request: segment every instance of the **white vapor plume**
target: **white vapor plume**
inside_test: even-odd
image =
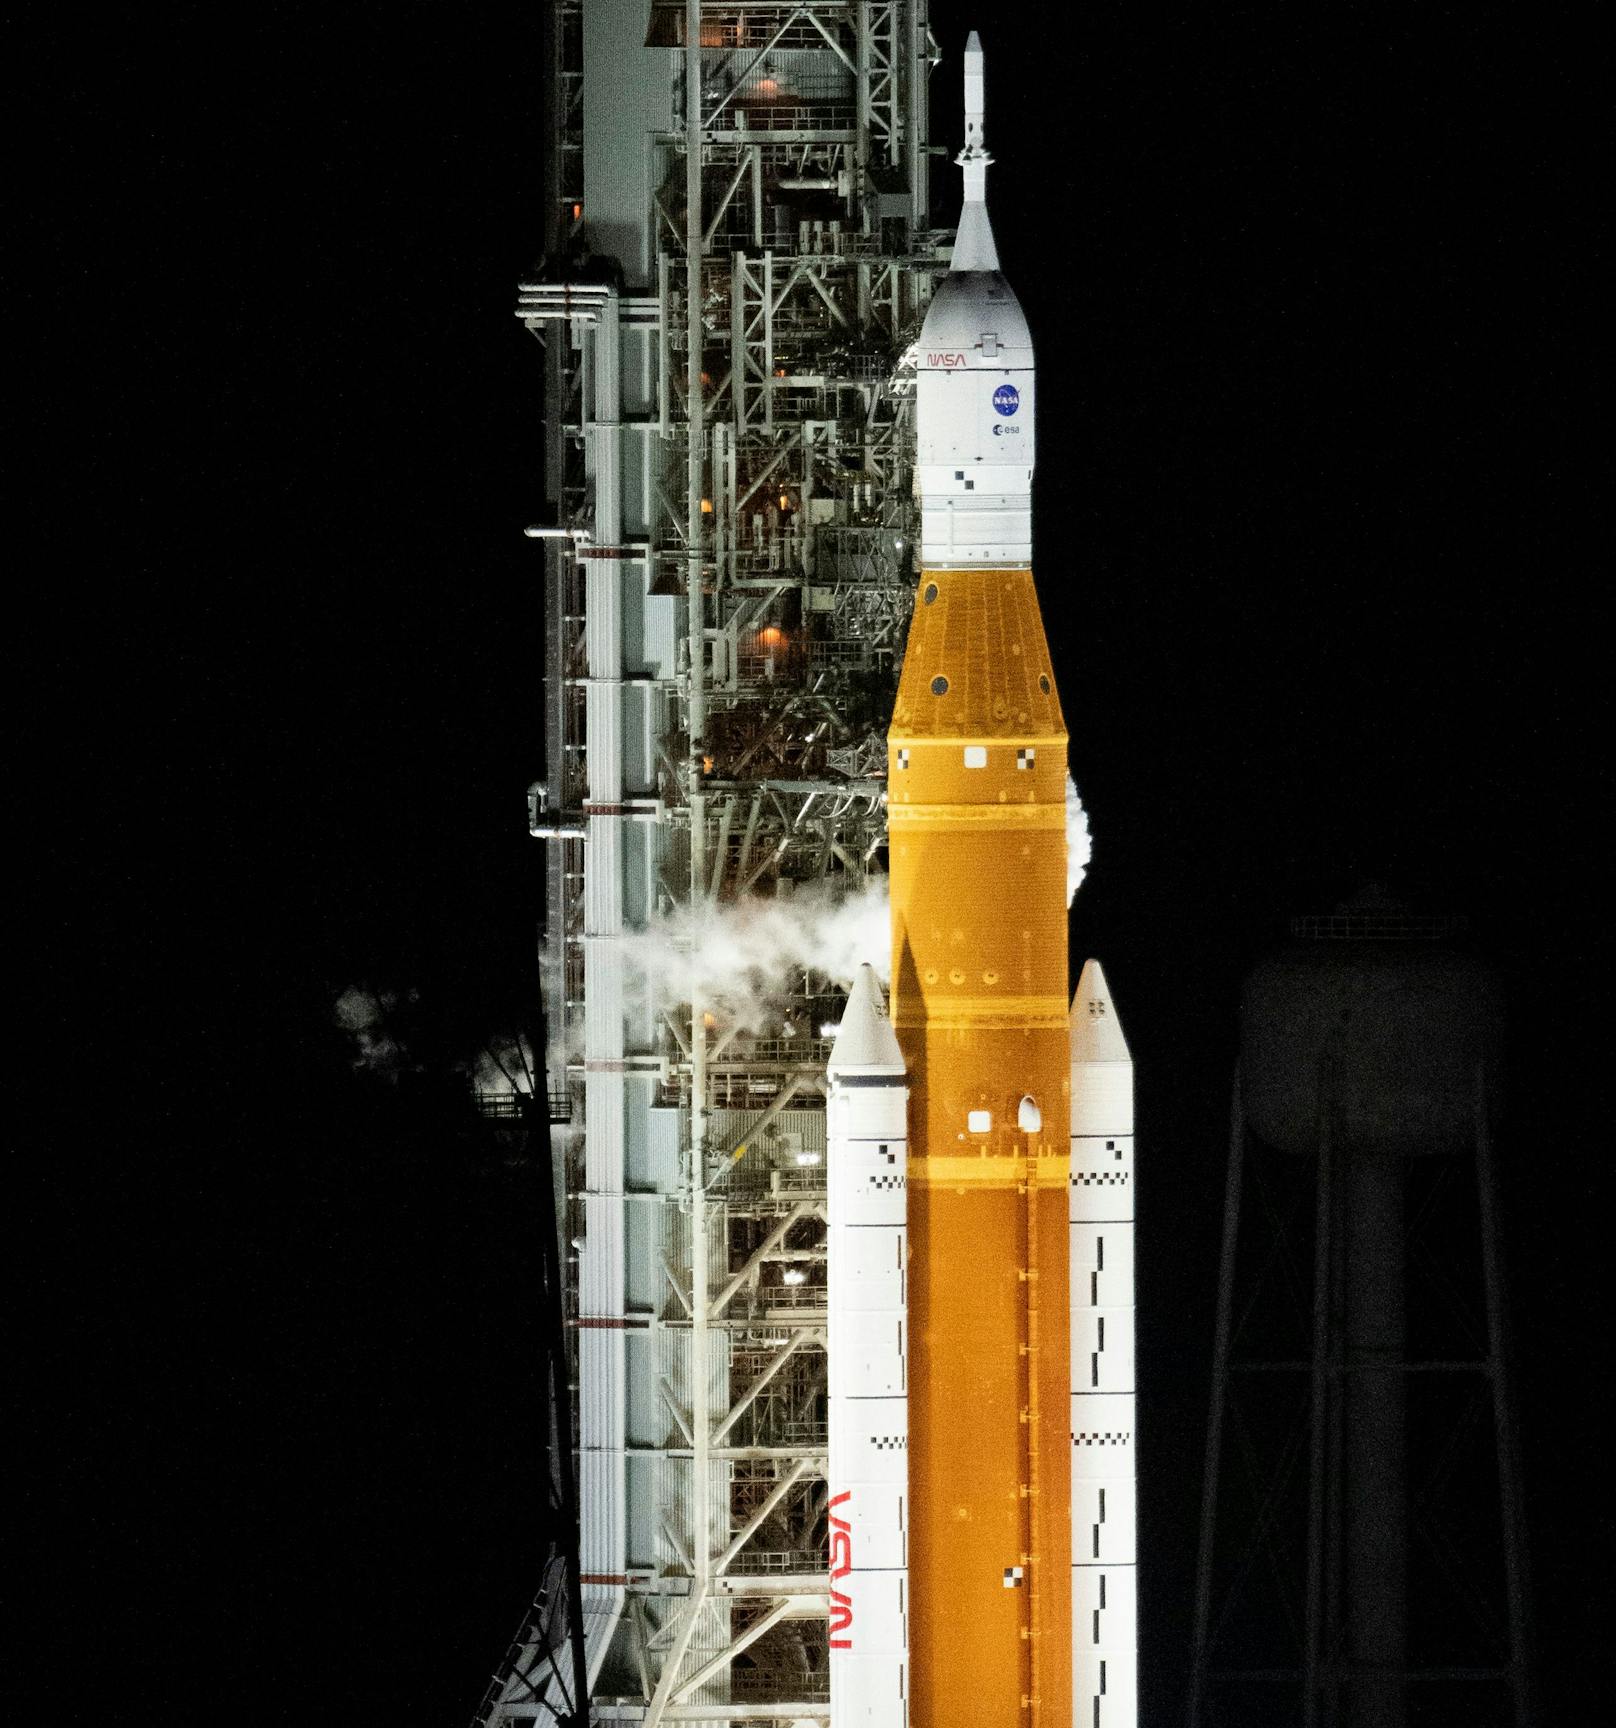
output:
[[[533,1049],[525,1035],[497,1033],[489,1036],[468,1066],[475,1091],[480,1097],[527,1096],[533,1091],[538,1070]]]
[[[869,962],[885,982],[891,967],[888,878],[875,876],[853,890],[831,883],[805,885],[783,899],[757,896],[677,908],[622,938],[633,992],[664,1004],[702,1000],[746,1031],[760,1031],[778,1022],[784,1000],[797,988],[796,974],[808,969],[846,986],[861,963]],[[1068,902],[1077,894],[1093,853],[1087,814],[1072,778],[1068,775],[1065,800]]]
[[[403,1003],[415,1003],[419,993],[413,989],[403,994],[390,990],[381,992],[355,985],[342,992],[333,1005],[333,1017],[337,1025],[351,1037],[354,1049],[353,1066],[355,1070],[367,1071],[395,1082],[409,1064],[409,1052],[395,1034],[392,1018]]]
[[[807,969],[848,985],[860,963],[870,962],[883,977],[889,969],[890,935],[886,878],[879,876],[852,890],[817,884],[806,885],[787,898],[753,896],[734,901],[680,907],[623,939],[632,976],[662,1003],[697,999],[710,1002],[744,1030],[760,1030],[778,1019],[781,1002],[795,988],[794,974]]]
[[[1092,842],[1087,815],[1072,776],[1068,773],[1066,783],[1065,816],[1066,825],[1068,905],[1072,903],[1084,879],[1092,854]]]

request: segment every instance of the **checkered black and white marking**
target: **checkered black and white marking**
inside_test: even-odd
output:
[[[1023,1582],[1024,1576],[1023,1568],[1019,1566],[1014,1566],[1003,1569],[1003,1584],[1005,1588],[1019,1588]]]
[[[910,753],[908,747],[898,747],[896,765],[900,771],[905,770],[909,767],[910,759]]]
[[[1074,1170],[1070,1179],[1072,1186],[1109,1185],[1125,1185],[1130,1179],[1130,1171],[1125,1167],[1121,1169],[1096,1169]],[[1113,1138],[1105,1141],[1105,1151],[1109,1153],[1114,1163],[1121,1163],[1124,1158],[1124,1151]],[[1090,1147],[1087,1152],[1088,1158],[1102,1155]]]
[[[1034,764],[1036,757],[1036,747],[1025,747],[1017,749],[1016,758],[1016,767],[1018,771],[1030,770]]]

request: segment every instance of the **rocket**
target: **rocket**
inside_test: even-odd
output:
[[[1069,1273],[1069,1022],[1065,813],[1067,738],[1031,568],[1035,361],[1027,322],[1001,271],[985,201],[982,51],[973,32],[965,54],[964,198],[950,273],[940,282],[917,341],[916,482],[921,504],[920,581],[887,745],[892,939],[892,1020],[909,1078],[909,1173],[910,1720],[919,1728],[1042,1728],[1072,1724]]]
[[[965,53],[964,200],[949,274],[939,283],[916,345],[920,577],[887,747],[892,944],[890,1017],[869,967],[856,982],[830,1058],[828,1145],[830,1692],[832,1728],[1131,1728],[1135,1720],[1132,1312],[1132,1065],[1097,963],[1068,991],[1065,803],[1068,741],[1031,567],[1035,371],[1030,329],[1000,267],[986,204],[983,55],[974,31]]]

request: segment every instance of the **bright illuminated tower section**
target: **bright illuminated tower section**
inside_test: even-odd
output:
[[[1071,1011],[1071,1175],[1070,1179],[1072,1404],[1072,1507],[1074,1722],[1084,1728],[1130,1728],[1137,1721],[1134,1304],[1134,1079],[1131,1056],[1099,962],[1091,959],[1083,967]]]
[[[886,853],[885,734],[914,583],[913,376],[903,361],[946,262],[930,222],[927,0],[543,0],[548,141],[542,256],[521,286],[516,315],[544,345],[545,461],[530,533],[544,562],[544,771],[529,791],[529,830],[546,844],[546,1070],[559,1170],[567,1351],[574,1365],[579,1526],[573,1589],[560,1517],[527,1613],[477,1707],[476,1728],[575,1718],[585,1689],[596,1720],[761,1728],[828,1721],[827,1387],[849,1313],[856,1388],[842,1375],[836,1395],[859,1403],[892,1367],[861,1355],[869,1315],[897,1324],[892,1291],[852,1262],[827,1285],[827,1027],[843,1009],[842,958],[826,949],[826,972],[759,948],[766,1001],[740,1000],[699,965],[664,964],[710,931],[745,931],[754,909],[819,906],[877,891]],[[901,1647],[880,1620],[888,1583],[850,1575],[835,1587],[858,1596],[857,1633],[901,1698]],[[901,1448],[872,1452],[896,1477],[852,1474],[855,1497],[902,1476]],[[552,1658],[577,1619],[584,1687]],[[870,1534],[854,1534],[853,1567],[890,1572]]]
[[[922,504],[922,572],[887,749],[893,937],[892,1019],[909,1073],[909,1373],[911,1722],[919,1728],[1071,1727],[1073,1716],[1068,1182],[1070,1045],[1066,949],[1065,730],[1031,571],[1032,349],[1025,319],[1000,273],[984,200],[981,45],[973,33],[966,52],[965,200],[950,274],[938,288],[918,341],[917,482]]]

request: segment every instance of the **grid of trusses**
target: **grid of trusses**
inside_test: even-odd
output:
[[[928,226],[926,80],[936,57],[922,0],[814,0],[784,5],[659,4],[651,5],[651,40],[668,47],[675,126],[654,140],[648,211],[656,269],[621,315],[654,330],[657,407],[652,521],[644,553],[651,592],[675,597],[684,629],[677,670],[661,695],[654,794],[640,814],[658,826],[655,897],[659,911],[824,883],[856,886],[885,867],[885,734],[912,596],[912,372],[903,361],[945,257]],[[655,1532],[630,1532],[629,1550],[656,1552],[656,1565],[626,1577],[591,1710],[601,1720],[825,1720],[824,1023],[840,1013],[834,980],[800,972],[768,1028],[727,1023],[718,1004],[662,1003],[653,1048],[623,1052],[623,1065],[654,1069],[660,1104],[679,1109],[682,1184],[662,1210],[660,1307],[622,1322],[653,1329],[663,1437],[655,1450]],[[603,517],[585,454],[591,347],[588,320],[558,316],[536,284],[522,310],[546,344],[547,485],[560,533],[547,543],[547,1016],[555,1050],[587,1045],[590,769],[590,574],[577,548]],[[564,254],[584,200],[581,0],[554,4],[552,256]],[[584,1061],[550,1075],[567,1096],[569,1233],[584,1228],[591,1128]],[[481,1721],[549,1720],[543,1689],[519,1683],[537,1656],[538,1630],[517,1647]]]

